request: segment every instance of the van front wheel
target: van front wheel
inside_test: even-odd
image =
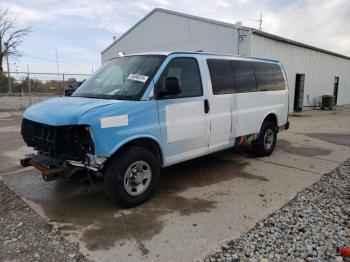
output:
[[[128,208],[133,207],[147,201],[156,189],[159,182],[160,172],[159,164],[155,156],[148,149],[141,147],[129,147],[124,150],[109,160],[106,167],[104,177],[104,186],[106,194],[112,202],[121,204],[124,207]]]
[[[262,125],[261,129],[258,135],[258,139],[253,142],[253,148],[255,153],[260,156],[270,156],[273,151],[275,147],[277,139],[277,129],[276,125],[272,122],[269,121],[265,121]]]

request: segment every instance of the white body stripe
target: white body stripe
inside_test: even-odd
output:
[[[124,126],[128,125],[128,115],[126,114],[127,115],[122,115],[109,117],[101,118],[101,128],[108,128],[115,127]]]

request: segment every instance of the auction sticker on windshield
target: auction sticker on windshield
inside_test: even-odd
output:
[[[148,76],[137,74],[128,74],[130,75],[126,78],[129,80],[144,82],[145,84],[146,80],[147,82]]]

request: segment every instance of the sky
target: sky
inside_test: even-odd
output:
[[[263,31],[350,56],[350,0],[296,0],[292,1],[282,0],[215,0],[175,0],[135,0],[131,1],[123,0],[0,0],[0,6],[5,6],[10,8],[12,16],[17,19],[17,27],[31,27],[32,31],[19,48],[22,53],[21,57],[10,60],[10,70],[27,71],[27,64],[31,72],[52,72],[57,73],[56,54],[59,62],[58,69],[61,73],[84,73],[89,74],[100,66],[100,52],[111,44],[114,36],[118,37],[154,8],[159,7],[172,10],[231,23],[242,21],[242,25],[258,28],[260,24],[249,19],[258,19],[261,12],[263,17],[262,27]]]

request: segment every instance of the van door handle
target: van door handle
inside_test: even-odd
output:
[[[206,98],[204,101],[204,111],[206,114],[210,111],[210,107],[209,102]]]

